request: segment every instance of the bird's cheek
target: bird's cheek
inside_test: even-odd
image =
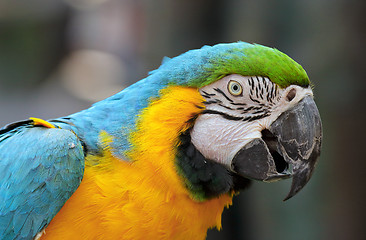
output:
[[[194,126],[191,131],[191,140],[193,144],[201,153],[206,158],[215,161],[224,165],[231,169],[231,162],[235,155],[241,148],[254,139],[261,137],[261,127],[257,124],[249,125],[244,122],[228,120],[216,115],[202,115],[197,118]]]

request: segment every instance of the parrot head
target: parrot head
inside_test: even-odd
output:
[[[197,89],[203,100],[198,113],[192,115],[190,128],[181,134],[177,154],[177,164],[181,174],[185,177],[189,189],[194,193],[201,193],[200,199],[245,187],[250,179],[271,182],[292,177],[292,187],[285,200],[289,199],[301,190],[310,179],[320,153],[322,134],[322,128],[319,112],[313,99],[313,94],[308,76],[301,66],[289,57],[277,50],[259,45],[239,42],[228,44],[221,44],[210,47],[206,46],[198,50],[193,50],[172,59],[165,60],[160,68],[152,72],[152,75],[159,75],[159,79],[169,79],[170,85],[179,85]]]
[[[286,199],[290,198],[303,188],[310,179],[320,152],[321,136],[321,123],[318,110],[313,99],[313,93],[309,86],[292,85],[282,88],[265,76],[244,76],[236,74],[231,74],[205,87],[200,88],[200,92],[205,99],[205,108],[197,118],[190,133],[192,143],[204,157],[224,165],[233,173],[245,178],[269,182],[292,177],[293,181],[291,189]]]

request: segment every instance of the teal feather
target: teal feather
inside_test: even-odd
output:
[[[8,131],[2,130],[0,137],[0,239],[4,240],[13,239],[31,239],[47,225],[77,188],[81,181],[84,169],[84,154],[82,145],[74,133],[68,130],[40,127],[29,124],[18,127]]]

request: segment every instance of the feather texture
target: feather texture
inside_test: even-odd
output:
[[[31,239],[47,225],[80,184],[84,168],[84,156],[82,147],[79,140],[71,131],[40,126],[34,126],[30,120],[29,124],[20,123],[18,127],[12,128],[8,131],[5,128],[0,136],[0,239],[4,240],[11,239]]]
[[[127,154],[132,161],[121,161],[111,154],[111,145],[113,137],[104,132],[99,135],[104,148],[102,156],[88,156],[84,179],[79,188],[49,225],[41,239],[70,239],[76,236],[82,239],[205,239],[207,228],[216,227],[221,228],[221,214],[225,206],[230,205],[232,197],[230,193],[224,194],[217,198],[203,202],[193,200],[177,171],[175,163],[176,147],[179,143],[178,136],[192,125],[188,120],[200,111],[203,99],[195,88],[169,87],[161,91],[162,97],[158,100],[151,103],[141,114],[136,130],[131,136],[131,141],[135,147]],[[95,164],[95,157],[100,164]]]

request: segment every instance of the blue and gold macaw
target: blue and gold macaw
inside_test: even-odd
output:
[[[319,155],[322,135],[320,116],[314,101],[309,79],[302,67],[286,55],[277,50],[259,45],[239,42],[228,44],[220,44],[190,51],[171,59],[166,58],[160,67],[144,79],[83,111],[64,117],[47,121],[35,118],[11,124],[0,130],[0,239],[191,239],[204,239],[208,228],[221,227],[221,215],[224,208],[230,205],[234,194],[247,187],[251,179],[269,182],[292,177],[292,187],[286,199],[290,198],[303,188],[310,178]]]

